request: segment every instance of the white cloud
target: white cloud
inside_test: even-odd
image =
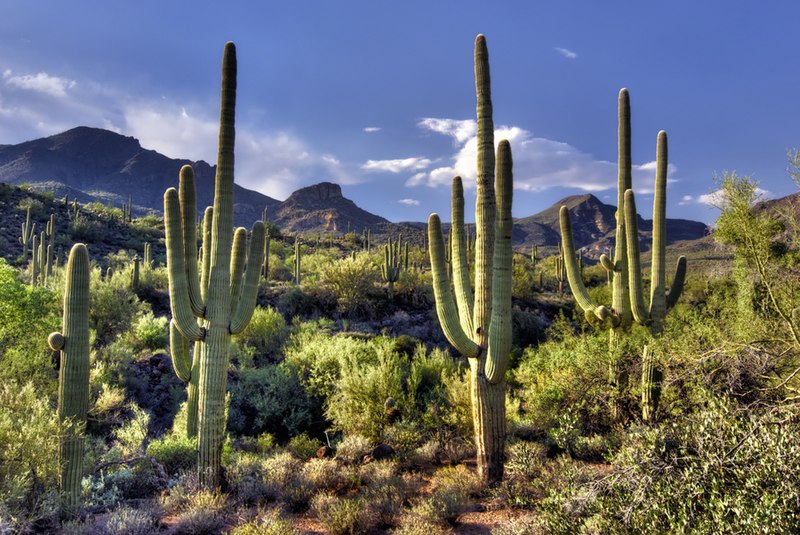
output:
[[[368,127],[364,127],[363,130],[366,133],[374,133],[379,131],[382,129],[379,127],[370,126]]]
[[[429,159],[422,157],[410,157],[412,158],[383,160],[368,160],[365,164],[361,165],[361,169],[368,171],[373,171],[399,173],[404,171],[425,169],[432,163]]]
[[[447,135],[454,138],[457,143],[464,143],[476,134],[477,125],[475,120],[461,120],[441,118],[423,118],[416,124],[421,128],[437,133]]]
[[[717,190],[710,193],[701,195],[696,198],[696,203],[703,204],[715,207],[719,207],[724,201],[724,196],[722,190]],[[757,201],[770,199],[774,197],[773,193],[758,187],[755,190],[755,197]]]
[[[555,47],[556,52],[557,51],[563,56],[569,59],[575,59],[579,56],[574,52],[568,49],[560,47]]]
[[[528,130],[515,126],[500,126],[495,129],[495,145],[505,138],[511,143],[514,166],[514,176],[515,188],[528,191],[541,191],[555,187],[575,188],[590,192],[597,192],[617,187],[617,163],[598,159],[566,143],[533,136]],[[438,167],[425,172],[416,173],[405,182],[407,186],[426,185],[430,187],[449,186],[456,175],[461,176],[466,187],[473,187],[476,176],[475,165],[477,154],[477,140],[474,121],[459,121],[451,119],[427,119],[418,123],[419,127],[463,140],[450,165]],[[655,169],[655,161],[632,166],[634,184],[643,185],[636,188],[637,193],[646,194],[653,192],[652,186]],[[676,180],[670,176],[677,170],[671,163],[668,167],[668,183]],[[471,131],[471,137],[463,138],[463,132]]]
[[[689,204],[696,200],[694,198],[692,195],[683,195],[681,199],[678,204],[680,205],[684,205]]]
[[[396,202],[409,206],[418,206],[420,205],[420,201],[415,199],[407,198],[398,201]]]
[[[57,97],[63,97],[67,95],[67,90],[74,88],[76,84],[76,81],[49,75],[43,71],[36,74],[16,75],[10,70],[6,69],[3,73],[6,85],[16,88],[26,90],[42,93]]]

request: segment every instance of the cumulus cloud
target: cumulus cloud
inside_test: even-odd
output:
[[[560,53],[560,54],[566,58],[571,59],[575,59],[579,56],[574,52],[568,49],[560,47],[555,47],[555,50]]]
[[[415,199],[409,198],[405,198],[398,201],[396,202],[409,206],[418,206],[420,205],[420,201]]]
[[[416,123],[420,128],[452,137],[459,144],[466,142],[472,137],[476,135],[476,120],[459,120],[443,118],[423,118]]]
[[[363,130],[366,133],[374,133],[380,131],[381,129],[380,127],[370,126],[366,127],[364,127]]]
[[[67,95],[67,91],[76,86],[76,81],[50,75],[44,72],[33,74],[16,75],[10,70],[6,69],[3,73],[3,77],[6,85],[16,88],[29,91],[33,91],[57,97],[63,97]]]
[[[722,190],[717,190],[707,194],[699,195],[695,200],[697,203],[715,207],[721,206],[724,202],[725,198]],[[773,193],[767,190],[757,187],[755,190],[755,196],[757,200],[766,200],[774,197]]]
[[[515,188],[528,191],[541,191],[555,187],[577,188],[589,192],[597,192],[616,187],[617,179],[617,166],[615,162],[600,160],[566,143],[535,136],[530,132],[517,126],[499,126],[495,131],[495,143],[505,138],[511,143],[514,165]],[[463,178],[466,187],[474,187],[477,148],[476,125],[475,120],[463,121],[448,119],[427,119],[418,123],[419,127],[462,140],[451,164],[415,174],[405,181],[407,186],[425,185],[430,187],[449,186],[454,176],[458,175]],[[641,184],[635,191],[641,194],[652,193],[655,161],[632,166],[634,184]],[[671,163],[668,168],[668,177],[675,173],[676,169]],[[464,132],[471,132],[470,137],[464,137]]]
[[[425,169],[432,163],[429,159],[422,157],[410,157],[412,158],[383,160],[369,160],[361,166],[361,169],[368,171],[373,171],[399,173],[404,171]]]

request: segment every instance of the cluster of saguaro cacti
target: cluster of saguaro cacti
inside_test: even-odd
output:
[[[128,196],[128,202],[126,203],[123,202],[122,210],[123,212],[123,221],[130,222],[133,220],[131,215],[132,211],[132,201],[130,193]]]
[[[616,216],[616,236],[613,261],[605,254],[600,256],[600,263],[611,274],[612,304],[610,309],[593,301],[586,290],[574,254],[567,254],[567,274],[574,298],[590,323],[602,326],[610,324],[609,352],[612,411],[615,421],[621,417],[618,399],[625,380],[624,365],[620,338],[630,327],[635,318],[633,308],[638,308],[636,321],[650,326],[651,332],[661,333],[667,301],[674,304],[680,293],[685,275],[685,258],[680,259],[673,288],[668,299],[664,296],[665,282],[664,275],[665,237],[666,159],[666,133],[659,133],[653,231],[653,262],[653,276],[650,314],[645,314],[641,290],[642,284],[639,263],[639,244],[634,199],[632,190],[631,157],[630,103],[628,91],[622,88],[619,95],[618,209]],[[642,387],[643,419],[651,420],[655,412],[660,394],[660,373],[645,349],[644,377]],[[560,219],[563,248],[568,251],[575,251],[568,208],[561,206]],[[658,319],[653,321],[651,317],[654,313]],[[635,290],[639,296],[630,294]]]
[[[190,165],[181,168],[179,192],[170,187],[164,194],[166,236],[170,299],[174,326],[187,341],[178,351],[187,349],[188,341],[198,341],[190,369],[191,381],[197,373],[197,441],[199,478],[205,486],[216,487],[220,481],[221,457],[225,426],[225,398],[230,340],[231,335],[241,332],[250,320],[255,304],[261,265],[263,261],[264,225],[258,220],[254,225],[247,249],[247,231],[241,227],[233,231],[234,140],[235,136],[236,56],[234,43],[227,43],[223,55],[219,143],[214,203],[209,231],[203,246],[202,275],[198,275],[196,224],[196,204],[194,174]]]
[[[667,313],[677,302],[683,289],[686,273],[686,260],[684,256],[679,257],[672,285],[668,293],[666,289],[666,196],[668,149],[666,132],[659,131],[657,141],[657,162],[656,169],[651,258],[650,295],[649,307],[645,303],[641,267],[637,215],[633,189],[627,189],[624,194],[624,213],[627,230],[627,247],[629,270],[629,289],[632,313],[634,321],[647,327],[653,339],[659,337],[664,329],[664,320]],[[659,403],[663,373],[649,346],[644,346],[642,360],[641,399],[643,420],[650,421],[654,418]]]
[[[26,221],[21,227],[21,234],[19,241],[23,248],[22,255],[23,261],[27,261],[28,249],[34,237],[35,229],[35,224],[31,220],[31,207],[29,206],[26,212]]]
[[[50,333],[48,343],[53,351],[60,351],[60,363],[58,393],[58,416],[62,423],[71,422],[71,426],[59,440],[60,485],[62,512],[67,514],[79,505],[84,454],[83,425],[86,421],[89,393],[89,293],[90,271],[88,253],[85,245],[76,243],[71,250],[66,270],[62,331]]]
[[[394,243],[390,236],[384,248],[384,261],[381,265],[381,275],[388,287],[388,296],[391,301],[394,297],[394,283],[398,281],[401,272],[408,269],[408,243],[403,244],[401,234]]]
[[[505,426],[505,377],[511,346],[512,223],[511,212],[513,179],[510,144],[504,140],[498,144],[496,164],[497,168],[495,185],[495,154],[488,53],[484,36],[478,35],[475,44],[475,70],[477,101],[477,188],[476,211],[475,278],[474,295],[470,285],[470,275],[466,260],[463,189],[460,176],[453,179],[451,247],[452,251],[454,298],[445,262],[445,250],[439,215],[431,214],[428,225],[433,282],[437,314],[446,337],[459,353],[467,357],[471,368],[471,399],[479,475],[488,483],[502,480],[504,464]]]

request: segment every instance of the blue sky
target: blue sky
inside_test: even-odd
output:
[[[495,125],[511,141],[515,164],[514,216],[529,216],[567,195],[590,192],[612,205],[616,198],[616,106],[618,89],[628,86],[632,100],[634,181],[643,215],[649,216],[656,134],[661,128],[669,132],[671,161],[668,215],[713,222],[717,213],[702,202],[714,188],[713,175],[730,169],[757,178],[768,196],[781,196],[797,190],[786,174],[786,148],[800,147],[800,71],[797,67],[796,21],[800,18],[800,3],[785,1],[557,2],[383,1],[225,2],[141,0],[137,2],[5,0],[0,27],[0,144],[16,143],[84,125],[106,128],[139,138],[144,146],[174,157],[215,161],[220,58],[227,39],[237,43],[239,64],[237,120],[237,182],[282,200],[296,188],[326,180],[342,183],[345,195],[366,209],[395,221],[424,220],[432,210],[449,217],[449,183],[455,171],[472,178],[474,133],[473,40],[478,32],[487,35],[491,60]]]

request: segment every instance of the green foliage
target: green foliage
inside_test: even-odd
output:
[[[311,423],[312,408],[299,380],[290,366],[282,365],[251,369],[241,369],[237,382],[230,387],[231,397],[228,424],[228,429],[234,433],[255,436],[267,431],[284,440],[299,433]]]
[[[30,522],[40,517],[46,517],[55,512],[57,505],[57,484],[60,471],[57,463],[59,438],[65,431],[50,403],[33,383],[27,383],[21,386],[11,382],[4,382],[0,387],[0,518],[9,518],[20,531]]]
[[[309,437],[306,433],[302,433],[291,438],[287,447],[294,455],[301,459],[306,460],[312,458],[318,449],[323,445],[320,440]]]
[[[244,330],[233,338],[234,343],[241,349],[245,347],[251,349],[255,365],[260,366],[277,361],[284,344],[288,338],[289,330],[282,315],[271,307],[263,308],[257,306],[254,311],[250,322]]]
[[[147,311],[139,318],[133,327],[134,338],[138,345],[142,346],[152,351],[166,348],[168,341],[168,319],[164,316],[156,318],[151,311]]]
[[[168,474],[175,474],[180,471],[192,469],[196,463],[196,454],[194,440],[185,436],[185,433],[170,433],[159,439],[150,441],[146,450],[146,455],[152,457],[159,463],[163,465]]]
[[[363,317],[368,316],[374,312],[374,305],[371,301],[377,297],[375,286],[378,280],[376,268],[367,255],[359,255],[354,258],[350,257],[335,261],[329,262],[321,267],[319,279],[322,285],[332,290],[337,299],[339,311],[343,314],[353,317]]]
[[[114,340],[118,335],[127,331],[131,328],[135,319],[145,310],[144,306],[130,289],[129,279],[123,276],[115,276],[110,280],[102,279],[99,267],[91,271],[90,285],[92,289],[90,293],[89,314],[90,328],[96,332],[95,346],[103,346]]]

